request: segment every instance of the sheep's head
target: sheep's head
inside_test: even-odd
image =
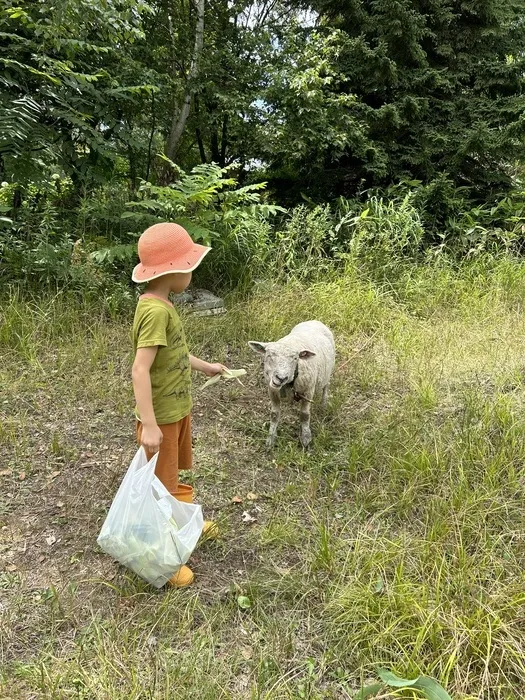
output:
[[[301,351],[286,347],[285,345],[278,343],[263,343],[254,341],[250,341],[249,346],[257,353],[264,356],[264,374],[269,387],[276,390],[288,384],[293,383],[297,375],[299,361],[313,357],[315,353],[305,349]]]

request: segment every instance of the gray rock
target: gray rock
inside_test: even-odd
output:
[[[187,290],[182,294],[173,296],[176,304],[183,306],[191,313],[198,313],[198,315],[213,315],[227,312],[226,311],[223,300],[206,290],[201,289]]]

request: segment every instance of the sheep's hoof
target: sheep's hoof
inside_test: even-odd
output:
[[[269,436],[266,441],[266,448],[269,452],[271,450],[275,447],[276,441],[276,437],[274,436]]]
[[[309,431],[306,433],[302,433],[300,437],[300,443],[305,451],[309,450],[311,445],[312,439],[311,433]]]

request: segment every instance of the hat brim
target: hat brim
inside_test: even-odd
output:
[[[132,275],[132,280],[137,283],[147,282],[167,274],[176,273],[184,273],[193,272],[201,263],[204,258],[211,248],[197,244],[194,244],[188,253],[182,256],[178,256],[171,261],[160,265],[147,267],[140,263],[135,266]]]

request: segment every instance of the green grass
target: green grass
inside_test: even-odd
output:
[[[129,372],[129,314],[116,317],[61,296],[36,302],[13,296],[1,304],[0,375],[1,548],[0,695],[7,698],[158,699],[349,699],[382,665],[407,678],[423,673],[439,680],[455,700],[516,700],[525,696],[525,475],[524,346],[525,264],[509,258],[487,259],[458,266],[439,260],[425,266],[401,265],[392,279],[371,278],[350,264],[344,274],[310,283],[259,284],[250,296],[231,295],[227,316],[185,320],[192,352],[249,370],[245,384],[200,390],[201,378],[195,380],[195,471],[189,476],[206,511],[221,523],[222,539],[199,547],[192,559],[198,582],[192,590],[156,592],[98,551],[95,540],[111,498],[134,451]],[[257,357],[247,348],[247,340],[273,340],[299,321],[315,317],[328,323],[337,337],[338,363],[328,410],[313,406],[314,448],[302,453],[297,442],[296,408],[286,406],[277,449],[270,457],[263,451],[269,413]],[[245,509],[257,520],[249,526],[241,518]],[[238,605],[239,595],[250,600],[247,610]]]

